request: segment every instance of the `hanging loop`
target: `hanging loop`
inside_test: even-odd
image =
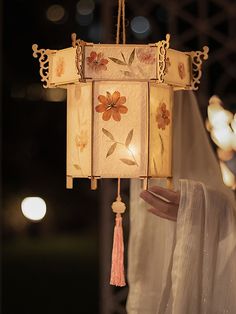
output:
[[[118,0],[118,6],[117,23],[116,41],[116,44],[119,44],[121,32],[121,15],[122,17],[122,32],[123,44],[127,43],[126,42],[126,38],[125,17],[125,0]]]

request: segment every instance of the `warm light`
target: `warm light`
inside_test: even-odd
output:
[[[215,128],[220,128],[230,123],[233,118],[233,114],[231,112],[224,109],[221,104],[223,104],[222,103],[218,96],[215,95],[211,97],[209,101],[208,112],[208,116],[210,124]]]
[[[228,111],[223,109],[221,106],[215,104],[213,105],[209,105],[208,110],[208,114],[209,120],[211,124],[214,128],[219,128],[227,124],[229,124],[233,117],[233,115],[232,113]]]
[[[233,187],[235,184],[235,177],[234,175],[229,169],[223,162],[220,162],[220,166],[222,174],[223,181],[225,185],[229,187]]]
[[[56,23],[61,21],[64,17],[65,16],[65,12],[64,8],[60,5],[56,4],[52,5],[47,9],[46,15],[49,21]]]
[[[212,128],[212,126],[208,119],[206,119],[205,124],[205,126],[208,132],[210,132]]]
[[[231,143],[232,149],[236,151],[236,133],[234,133],[233,132],[232,137]]]
[[[38,221],[42,219],[45,216],[46,212],[46,204],[44,200],[42,198],[38,197],[27,197],[22,201],[21,206],[22,212],[25,217],[29,219],[34,221]]]
[[[211,131],[211,135],[212,139],[216,144],[216,145],[222,149],[227,151],[231,149],[232,145],[233,136],[231,128],[227,125],[223,128],[219,129],[214,129]]]
[[[129,150],[130,154],[135,156],[137,153],[136,148],[137,147],[133,145],[129,145]]]
[[[231,123],[231,126],[235,134],[236,134],[236,117],[235,119],[236,114],[234,117],[234,118]]]
[[[46,101],[57,102],[61,102],[66,100],[66,90],[64,89],[54,88],[56,89],[46,89],[45,88],[43,97]]]

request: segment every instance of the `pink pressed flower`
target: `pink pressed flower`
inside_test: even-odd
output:
[[[185,75],[186,76],[185,72],[185,68],[183,63],[181,62],[179,62],[178,67],[178,69],[179,75],[181,79],[184,79]]]
[[[90,56],[86,58],[87,64],[90,68],[92,70],[96,72],[104,71],[107,70],[106,64],[107,66],[108,60],[104,58],[103,57],[103,53],[101,53],[101,52],[97,54],[95,51],[92,51],[90,54]]]
[[[166,104],[163,102],[162,101],[159,105],[158,109],[157,107],[156,121],[158,125],[158,128],[164,130],[166,126],[170,124],[170,114],[169,110],[166,109]]]
[[[142,63],[148,64],[152,64],[155,63],[155,50],[150,47],[148,49],[148,47],[146,48],[140,48],[136,49],[136,53],[138,60]]]

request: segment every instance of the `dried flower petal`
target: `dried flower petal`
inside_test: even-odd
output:
[[[166,104],[163,102],[162,101],[159,105],[158,109],[157,107],[156,120],[157,124],[159,129],[160,129],[164,130],[166,126],[170,124],[170,113],[168,109],[166,109]]]
[[[111,96],[111,93],[107,91],[106,96],[102,95],[98,95],[98,99],[101,103],[95,107],[95,110],[100,113],[103,113],[102,117],[104,121],[108,121],[111,117],[116,121],[120,121],[121,119],[121,114],[123,114],[127,113],[128,109],[127,107],[123,105],[126,101],[126,97],[124,96],[120,96],[120,91],[115,91]]]

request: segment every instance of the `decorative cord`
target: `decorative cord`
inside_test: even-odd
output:
[[[116,44],[119,44],[120,39],[121,27],[121,14],[122,16],[122,30],[123,44],[127,43],[126,42],[126,38],[125,21],[125,0],[118,0],[118,6],[117,23],[116,41]]]

